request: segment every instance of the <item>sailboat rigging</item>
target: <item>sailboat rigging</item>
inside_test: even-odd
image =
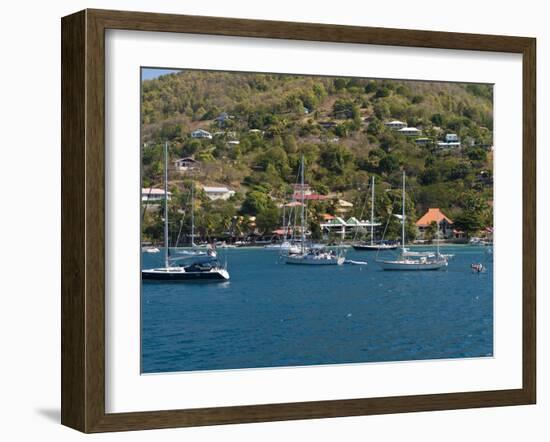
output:
[[[393,244],[388,244],[381,241],[375,244],[374,237],[374,216],[375,194],[375,179],[372,175],[371,182],[371,206],[370,229],[370,244],[365,242],[351,244],[355,250],[361,251],[376,250],[392,250],[397,248],[397,245]]]
[[[217,258],[217,253],[211,245],[207,243],[207,250],[199,250],[197,244],[195,244],[195,207],[194,182],[191,182],[190,190],[191,220],[190,242],[191,246],[191,250],[181,250],[176,253],[184,255],[181,259],[197,257],[205,257],[207,260],[213,258]]]
[[[401,240],[401,254],[394,260],[375,260],[383,270],[404,270],[408,271],[423,270],[438,270],[446,268],[448,264],[448,260],[439,253],[439,240],[437,243],[437,251],[435,254],[431,252],[410,252],[405,247],[406,242],[405,233],[406,214],[405,205],[405,173],[403,170],[402,195],[402,213],[400,217],[402,225]]]
[[[305,199],[305,192],[304,173],[305,165],[304,156],[302,155],[300,170],[300,237],[299,250],[289,249],[286,259],[286,264],[311,265],[342,265],[346,259],[340,253],[336,254],[333,250],[322,248],[307,246],[306,242],[307,220],[307,215]],[[293,229],[293,235],[296,230],[297,229]]]

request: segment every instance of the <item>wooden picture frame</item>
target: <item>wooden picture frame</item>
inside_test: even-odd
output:
[[[62,18],[62,341],[62,424],[84,432],[97,432],[333,417],[528,404],[534,404],[536,399],[536,139],[536,42],[533,38],[330,25],[99,10],[86,10]],[[105,155],[105,33],[107,29],[154,31],[298,40],[500,52],[521,54],[523,58],[523,338],[523,386],[519,389],[307,402],[107,414],[105,410]]]

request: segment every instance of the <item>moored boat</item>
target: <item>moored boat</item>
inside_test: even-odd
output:
[[[391,250],[395,250],[399,247],[398,246],[397,244],[390,244],[380,243],[376,244],[376,243],[372,244],[364,243],[354,243],[356,244],[352,244],[352,246],[355,250],[362,251],[368,251]]]
[[[304,157],[302,156],[300,171],[301,181],[301,198],[300,231],[301,238],[299,244],[292,244],[296,247],[288,249],[285,262],[288,264],[307,265],[342,265],[345,259],[341,252],[336,253],[335,251],[321,247],[309,246],[306,245],[306,232],[307,226],[305,209],[306,210],[304,190]]]
[[[405,173],[403,170],[402,199],[402,213],[400,217],[402,225],[402,231],[401,238],[402,242],[400,255],[395,259],[385,260],[376,260],[377,264],[384,270],[411,271],[436,270],[445,269],[448,265],[448,261],[444,256],[439,253],[439,240],[436,253],[430,252],[412,252],[405,248],[405,225],[406,221],[405,204]]]
[[[303,253],[289,254],[286,259],[287,264],[316,265],[342,265],[346,259],[344,257],[338,255],[331,250],[322,250],[313,249]]]
[[[229,279],[229,274],[226,268],[221,266],[218,262],[215,255],[208,253],[213,251],[209,250],[205,255],[192,256],[193,261],[187,265],[174,265],[175,260],[170,258],[170,254],[168,228],[169,222],[168,218],[169,214],[168,209],[168,171],[167,167],[168,157],[168,143],[165,143],[164,150],[164,252],[164,266],[156,268],[142,269],[141,274],[143,280],[170,281],[178,282],[203,280],[206,281],[224,281]]]
[[[198,281],[202,280],[207,281],[225,281],[230,279],[229,274],[227,270],[218,266],[217,263],[207,263],[203,264],[199,263],[195,263],[188,266],[172,266],[142,270],[142,279],[145,280],[168,281]]]

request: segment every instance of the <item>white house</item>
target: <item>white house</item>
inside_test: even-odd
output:
[[[227,200],[235,194],[236,191],[230,190],[226,187],[203,186],[203,189],[209,199],[214,200]]]
[[[385,125],[386,126],[394,130],[398,130],[407,127],[407,124],[404,122],[396,120],[395,120],[393,121],[392,121],[384,123]]]
[[[420,135],[422,131],[414,127],[404,127],[398,130],[397,131],[397,132],[406,136],[418,136]]]
[[[461,143],[457,134],[450,133],[445,135],[445,141],[441,141],[437,143],[438,148],[443,149],[448,149],[459,148],[461,147]]]
[[[437,147],[441,149],[450,149],[459,148],[461,147],[461,143],[459,142],[445,142],[439,141],[441,142],[437,142]]]
[[[337,216],[335,217],[326,218],[324,222],[320,223],[321,229],[326,233],[339,234],[342,239],[344,239],[348,233],[349,233],[366,228],[375,227],[379,227],[382,223],[367,221],[369,220],[359,220],[353,216],[346,221],[343,217]]]
[[[212,139],[212,134],[202,129],[197,129],[191,133],[192,138],[203,139]]]
[[[448,142],[458,142],[459,140],[459,138],[457,134],[450,133],[445,135],[445,141]]]
[[[175,166],[177,170],[184,171],[192,171],[199,170],[200,168],[200,162],[191,157],[184,157],[186,158],[181,158],[174,161]]]
[[[153,203],[157,203],[163,201],[165,196],[164,189],[152,188],[142,188],[141,195],[142,202]],[[171,201],[171,192],[167,192],[167,199]]]

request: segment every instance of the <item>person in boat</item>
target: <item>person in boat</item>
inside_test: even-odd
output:
[[[471,265],[472,270],[476,272],[481,273],[484,269],[484,267],[482,263],[475,263]]]

